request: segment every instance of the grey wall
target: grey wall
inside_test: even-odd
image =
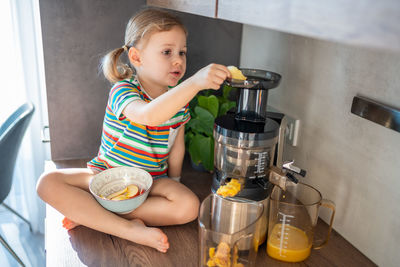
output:
[[[281,73],[283,77],[281,85],[269,93],[269,104],[275,108],[300,120],[301,124],[298,147],[286,146],[285,159],[295,159],[296,164],[309,172],[303,181],[318,188],[324,197],[335,201],[337,210],[334,228],[368,257],[380,266],[398,266],[400,246],[400,133],[391,130],[351,114],[350,110],[353,97],[359,94],[396,107],[400,109],[400,54],[358,47],[354,47],[292,35],[250,26],[244,26],[240,66],[265,69]],[[329,212],[321,211],[321,217],[327,219]]]
[[[99,72],[98,67],[101,57],[108,51],[123,45],[125,26],[131,16],[138,10],[145,6],[145,0],[129,0],[107,1],[88,0],[84,1],[72,0],[40,0],[40,7],[45,63],[45,69],[51,145],[52,160],[84,158],[92,157],[97,154],[100,140],[103,117],[110,85]],[[239,60],[242,25],[236,23],[220,21],[188,14],[179,14],[189,30],[188,47],[188,68],[186,76],[192,74],[201,67],[212,62],[233,65],[238,65]]]

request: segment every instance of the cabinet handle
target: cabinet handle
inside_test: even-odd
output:
[[[42,128],[41,135],[41,141],[44,143],[49,143],[50,141],[50,137],[46,137],[46,133],[45,135],[46,129],[49,129],[49,126],[45,126]]]
[[[387,128],[400,132],[400,109],[395,108],[369,99],[364,97],[359,96],[355,96],[353,99],[351,110],[352,113],[366,119],[381,125]]]

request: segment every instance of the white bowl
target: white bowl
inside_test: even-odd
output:
[[[120,214],[124,214],[129,213],[141,205],[146,199],[150,191],[153,181],[152,176],[146,171],[142,169],[134,167],[118,167],[114,168],[108,169],[92,177],[89,186],[89,190],[99,203],[107,210]],[[135,197],[124,200],[109,200],[100,196],[107,196],[122,189],[131,184],[136,184],[140,189],[144,189],[145,192]]]

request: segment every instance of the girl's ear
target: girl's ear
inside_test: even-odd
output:
[[[139,67],[141,65],[140,52],[138,49],[133,46],[129,48],[128,55],[128,56],[131,63],[134,67]]]

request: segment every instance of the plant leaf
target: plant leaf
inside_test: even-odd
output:
[[[223,98],[228,99],[231,91],[233,88],[231,86],[224,84],[223,89]]]
[[[218,116],[220,116],[224,115],[232,108],[236,107],[236,102],[232,101],[228,101],[226,102],[222,104],[221,103],[221,108],[220,108]]]
[[[214,116],[207,110],[199,106],[195,107],[195,112],[197,116],[196,119],[197,121],[195,127],[191,128],[195,130],[193,131],[201,131],[207,135],[212,137],[213,133],[214,121]]]
[[[198,102],[199,106],[209,111],[214,117],[215,118],[217,117],[219,108],[219,102],[216,96],[215,95],[211,95],[209,96],[199,96],[198,98]]]
[[[198,96],[194,97],[189,103],[189,108],[191,115],[192,117],[193,115],[194,108],[198,105]]]
[[[187,124],[188,130],[189,130],[193,133],[197,133],[202,134],[209,136],[210,135],[210,131],[208,125],[206,124],[197,117],[195,118],[190,120]]]
[[[207,137],[199,134],[195,134],[192,139],[189,145],[189,151],[192,161],[196,164],[202,163],[201,164],[208,170],[212,170],[213,168],[214,155],[213,157],[214,150],[214,142],[212,137]]]
[[[185,147],[187,147],[188,149],[189,145],[189,144],[191,140],[194,136],[193,132],[190,129],[186,128],[187,123],[185,126],[185,135],[184,137]]]

